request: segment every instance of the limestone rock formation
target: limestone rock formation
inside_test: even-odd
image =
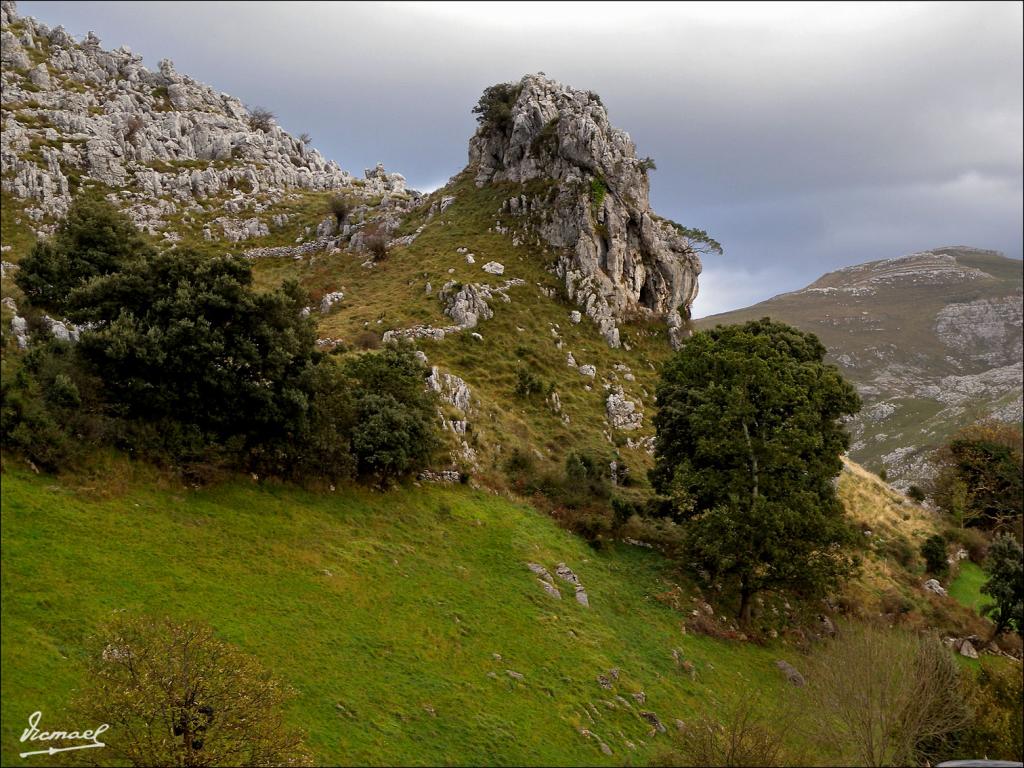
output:
[[[495,86],[487,91],[481,103],[480,126],[469,144],[469,167],[478,186],[505,181],[524,183],[539,180],[553,184],[543,203],[520,196],[507,202],[504,210],[512,216],[535,213],[535,228],[544,242],[562,251],[557,270],[570,295],[596,324],[611,347],[620,346],[618,324],[629,312],[665,317],[674,343],[681,339],[683,322],[696,295],[701,262],[690,242],[672,223],[655,215],[649,206],[648,161],[640,159],[628,134],[610,125],[605,107],[595,93],[575,90],[539,74],[526,76],[516,85]]]
[[[607,420],[614,428],[627,431],[638,429],[642,426],[643,414],[634,402],[625,397],[622,387],[618,387],[609,394],[606,400],[606,410]]]
[[[14,1],[0,3],[0,33],[3,56],[2,95],[4,108],[0,152],[2,190],[31,203],[25,211],[39,234],[49,234],[54,220],[65,213],[76,187],[87,180],[100,186],[125,207],[137,224],[156,232],[174,212],[201,212],[203,199],[234,196],[235,212],[244,208],[256,210],[288,189],[345,190],[347,194],[389,197],[406,194],[405,179],[378,166],[359,180],[272,122],[249,110],[241,101],[177,72],[169,60],[162,61],[155,73],[142,66],[142,58],[124,46],[109,52],[92,33],[79,43],[60,26],[52,30],[30,17],[19,17]],[[221,221],[227,239],[235,241],[267,233],[267,224],[248,217]]]

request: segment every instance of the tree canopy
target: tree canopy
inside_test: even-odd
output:
[[[53,237],[38,241],[27,256],[21,261],[15,279],[28,300],[34,305],[59,311],[65,310],[71,291],[95,277],[110,274],[136,259],[152,252],[130,219],[104,198],[93,195],[79,195],[73,202],[66,217],[59,223]]]
[[[986,529],[1007,530],[1019,524],[1024,504],[1024,455],[1021,432],[1016,426],[988,421],[968,426],[957,433],[935,456],[940,470],[933,487],[934,500],[961,525],[974,526]]]
[[[295,692],[272,676],[254,659],[216,637],[210,628],[196,623],[180,623],[170,619],[120,618],[106,625],[92,640],[93,649],[86,662],[85,684],[77,704],[83,715],[111,726],[104,735],[105,751],[121,764],[140,766],[158,765],[199,766],[225,765],[252,766],[312,765],[312,758],[303,742],[304,734],[288,725],[283,714]]]
[[[695,333],[666,365],[657,392],[658,407],[655,464],[650,477],[657,491],[671,498],[675,516],[683,523],[684,557],[711,580],[728,582],[740,590],[740,620],[749,621],[751,596],[764,589],[784,589],[810,594],[822,593],[851,568],[851,560],[840,547],[849,537],[833,482],[842,467],[841,456],[850,442],[841,420],[860,409],[860,397],[834,366],[824,364],[825,348],[815,336],[767,319]]]
[[[1013,628],[1020,632],[1024,632],[1024,551],[1019,543],[1011,536],[1004,533],[996,537],[988,552],[987,563],[989,578],[981,588],[981,592],[993,598],[993,602],[984,606],[982,610],[996,625],[992,636],[996,636],[1006,628]]]
[[[259,435],[261,439],[280,434],[308,404],[296,377],[313,361],[315,338],[312,321],[299,315],[305,299],[294,282],[270,293],[251,291],[251,267],[243,260],[226,257],[209,258],[188,250],[175,250],[141,258],[118,272],[94,279],[71,294],[71,318],[91,324],[80,340],[80,352],[104,383],[120,416],[154,421],[172,417],[220,440],[239,434]]]

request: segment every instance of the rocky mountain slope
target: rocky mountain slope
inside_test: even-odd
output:
[[[92,188],[117,203],[158,243],[250,257],[258,283],[268,288],[294,277],[309,291],[323,349],[364,348],[398,338],[412,339],[436,371],[431,381],[447,404],[442,419],[451,441],[451,462],[443,471],[466,471],[503,482],[502,465],[511,451],[520,450],[542,464],[560,467],[568,450],[590,450],[615,466],[615,478],[643,485],[654,441],[647,407],[653,399],[657,365],[680,339],[697,288],[700,260],[684,229],[650,211],[647,174],[654,163],[639,158],[627,133],[612,127],[597,95],[568,88],[540,74],[487,90],[498,95],[496,115],[481,110],[480,126],[469,142],[469,165],[443,188],[425,196],[407,189],[403,178],[378,166],[357,179],[238,100],[177,73],[168,61],[150,73],[129,50],[105,51],[93,35],[78,43],[65,32],[19,16],[12,1],[2,3],[3,48],[2,159],[4,276],[8,276],[36,238],[49,233],[78,190]],[[25,342],[14,281],[4,279],[3,323]],[[339,197],[346,201],[346,215],[332,214],[330,202]],[[56,317],[52,327],[75,333]]]
[[[275,219],[258,215],[280,201],[288,190],[341,191],[360,198],[409,197],[401,174],[388,174],[378,167],[357,179],[301,140],[288,134],[267,115],[247,108],[237,99],[176,72],[170,60],[161,61],[158,72],[150,72],[127,47],[106,51],[92,32],[79,43],[61,27],[51,29],[29,17],[19,17],[14,2],[0,3],[3,127],[0,154],[4,199],[23,214],[36,234],[47,234],[83,183],[109,193],[143,228],[177,242],[183,235],[178,224],[202,219],[204,239],[236,241],[269,234]]]
[[[802,290],[784,294],[748,308],[701,319],[696,325],[705,327],[769,316],[816,333],[830,350],[830,357],[857,386],[864,399],[864,409],[851,426],[854,439],[850,455],[875,470],[885,469],[890,480],[904,486],[926,480],[932,473],[927,454],[957,429],[983,417],[1018,423],[1022,420],[1022,263],[993,252],[964,247],[948,247],[898,258],[867,263],[829,273]]]

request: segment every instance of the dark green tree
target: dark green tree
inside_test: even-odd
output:
[[[250,267],[245,261],[227,257],[209,258],[188,250],[176,250],[136,260],[118,272],[94,279],[74,291],[69,300],[72,318],[92,324],[82,335],[79,347],[83,359],[104,382],[114,414],[125,419],[153,422],[172,421],[192,427],[207,440],[222,442],[234,436],[251,443],[289,439],[310,402],[299,378],[314,359],[315,336],[312,321],[299,315],[306,299],[294,282],[269,293],[254,292]]]
[[[15,280],[32,304],[61,312],[65,310],[71,291],[95,277],[113,273],[134,260],[151,253],[151,249],[129,218],[103,198],[93,195],[80,195],[74,201],[52,238],[38,241],[30,252],[21,262]]]
[[[725,582],[739,591],[739,619],[746,624],[751,617],[751,597],[765,589],[785,590],[809,596],[824,593],[854,566],[842,546],[851,537],[834,486],[849,439],[841,419],[860,410],[860,397],[834,366],[824,364],[825,348],[814,335],[766,319],[695,333],[666,365],[657,391],[656,462],[650,476],[656,490],[671,498],[677,519],[684,523],[683,559],[717,582]]]
[[[477,115],[477,122],[484,128],[501,132],[506,132],[511,128],[512,109],[518,99],[522,89],[520,85],[515,83],[499,83],[485,89],[477,104],[471,111]]]
[[[935,456],[940,470],[933,487],[933,496],[938,504],[962,525],[975,526],[991,530],[1010,530],[1019,521],[1024,505],[1024,454],[1021,431],[1012,425],[989,421],[969,426],[957,433]]]
[[[987,568],[990,578],[981,588],[981,592],[992,597],[994,602],[983,607],[981,611],[995,623],[993,639],[1005,629],[1014,628],[1019,632],[1024,632],[1024,551],[1021,546],[1010,534],[999,534],[989,548]]]
[[[938,576],[943,576],[948,570],[948,564],[946,546],[946,541],[943,536],[936,534],[928,538],[921,546],[921,553],[925,560],[928,573]]]
[[[352,451],[360,476],[375,479],[382,485],[425,467],[438,444],[436,417],[436,394],[425,387],[428,371],[409,349],[389,347],[378,352],[366,353],[348,361],[344,369],[350,380],[355,414],[351,440]]]

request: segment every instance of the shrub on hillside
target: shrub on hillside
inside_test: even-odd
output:
[[[486,88],[480,98],[477,104],[472,110],[482,128],[506,133],[511,127],[511,112],[521,92],[521,86],[514,83],[501,83]]]
[[[535,459],[528,449],[516,446],[512,448],[507,457],[503,462],[503,469],[508,479],[514,488],[520,492],[527,491],[532,492],[535,481],[536,470],[535,465]]]
[[[993,639],[1004,629],[1011,629],[1024,634],[1024,550],[1014,537],[1007,534],[1000,534],[993,542],[989,550],[986,566],[989,578],[981,588],[981,593],[990,596],[993,602],[984,606],[981,612],[994,622]]]
[[[353,345],[356,349],[363,350],[369,350],[380,349],[382,342],[381,335],[371,329],[367,328],[358,332],[353,339]]]
[[[975,673],[965,672],[967,699],[973,713],[972,723],[957,738],[953,748],[947,750],[946,759],[952,759],[967,755],[984,756],[992,760],[1019,761],[1024,753],[1024,682],[1019,667],[1012,665],[997,665],[986,659]]]
[[[926,495],[923,489],[922,489],[917,485],[910,485],[907,492],[907,496],[913,501],[919,504],[924,502],[926,499]]]
[[[921,554],[925,561],[927,572],[936,576],[944,576],[948,571],[948,565],[946,544],[946,540],[943,536],[936,534],[925,540],[921,547]]]
[[[990,421],[976,424],[961,430],[935,455],[939,473],[933,485],[932,496],[938,505],[961,527],[972,526],[990,530],[1010,530],[1019,525],[1024,503],[1024,455],[1021,432],[1016,426]]]
[[[73,202],[66,217],[60,222],[52,238],[37,241],[28,255],[21,262],[14,280],[31,304],[63,313],[67,309],[70,293],[92,279],[110,274],[153,252],[129,218],[102,197],[80,194]]]
[[[936,638],[873,625],[848,623],[835,641],[830,641],[808,661],[807,691],[816,715],[815,722],[820,740],[842,750],[844,759],[858,765],[918,765],[933,760],[945,740],[964,728],[970,722],[970,713],[963,699],[959,668],[951,653]]]
[[[257,766],[274,765],[313,765],[312,757],[303,744],[303,734],[286,724],[285,708],[296,693],[267,673],[258,661],[217,638],[207,626],[170,620],[119,618],[106,626],[91,640],[92,648],[86,663],[85,681],[75,708],[89,721],[113,724],[102,736],[105,755],[119,764],[200,766],[219,765]]]
[[[87,421],[81,411],[82,399],[74,367],[68,363],[72,351],[66,343],[51,342],[35,345],[19,363],[5,365],[4,375],[0,381],[0,435],[4,446],[18,451],[36,465],[48,471],[56,471],[71,463],[81,452],[81,432]],[[19,365],[13,375],[10,368]]]
[[[953,527],[946,530],[946,539],[960,545],[967,551],[970,561],[978,565],[983,565],[987,556],[990,544],[989,536],[979,529],[975,528],[963,528]]]
[[[660,750],[650,764],[654,766],[781,766],[801,763],[785,754],[785,735],[792,726],[792,717],[774,718],[775,723],[785,722],[787,726],[781,729],[759,713],[756,698],[744,697],[739,704],[729,706],[720,721],[705,713],[675,731],[670,737],[671,746]]]
[[[377,233],[368,236],[364,240],[365,247],[375,263],[386,259],[388,255],[387,238],[381,234]]]
[[[436,394],[424,386],[429,371],[408,348],[387,347],[382,351],[360,355],[347,361],[343,369],[350,380],[355,416],[352,431],[352,450],[359,476],[374,479],[382,485],[424,468],[440,443],[436,423]]]
[[[516,368],[516,383],[514,389],[515,395],[521,398],[526,398],[539,393],[544,389],[543,381],[529,368],[519,364]]]
[[[329,213],[335,217],[336,223],[339,229],[344,225],[353,208],[351,201],[347,198],[339,195],[331,196],[328,205]]]
[[[249,107],[248,123],[249,127],[254,130],[259,130],[266,133],[272,129],[276,116],[270,109],[260,106]]]

